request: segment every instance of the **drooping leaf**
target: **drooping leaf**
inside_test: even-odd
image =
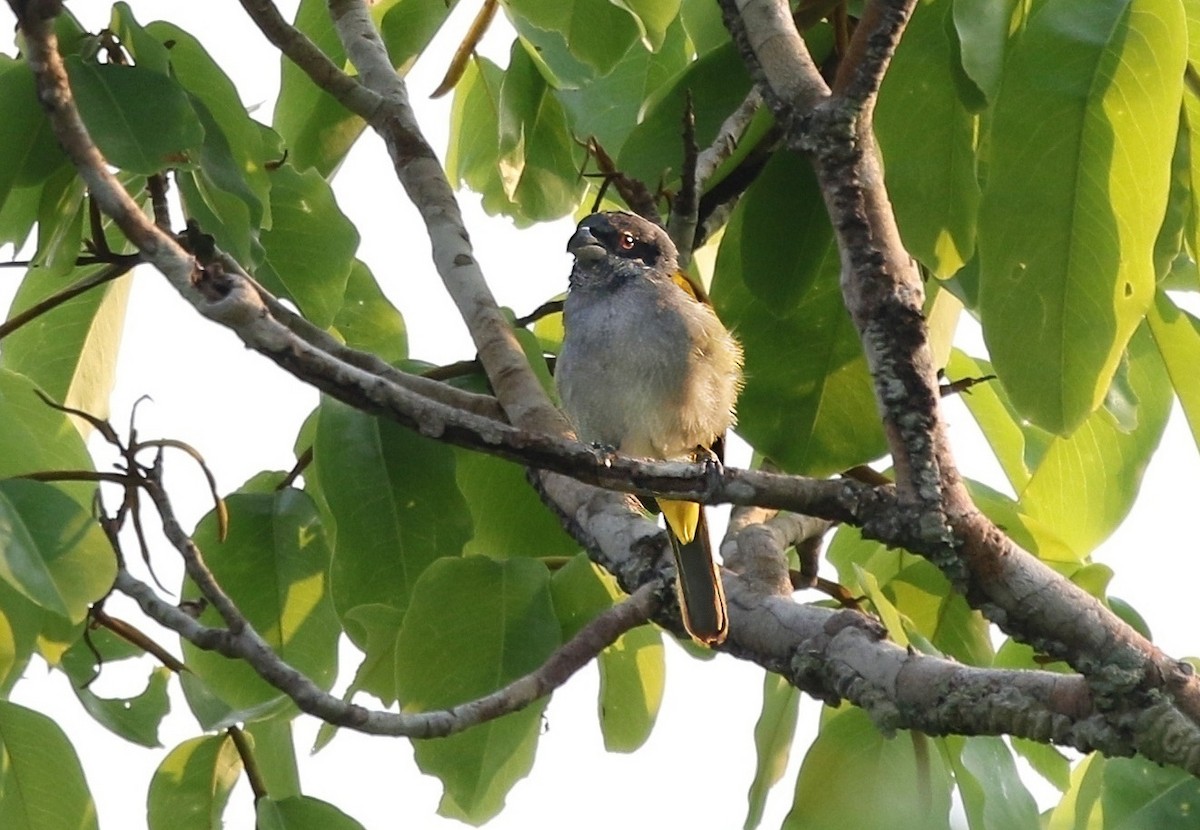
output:
[[[320,406],[314,446],[318,487],[336,521],[337,535],[330,580],[335,607],[344,620],[353,608],[377,603],[401,611],[407,608],[415,582],[430,564],[441,557],[459,556],[472,531],[468,509],[455,483],[454,452],[449,446],[427,439],[388,420],[373,418],[327,397]],[[349,624],[347,633],[360,648],[366,645],[365,635]]]
[[[300,491],[287,489],[271,494],[233,494],[226,499],[229,517],[228,538],[219,542],[216,517],[211,513],[199,522],[193,537],[217,581],[278,656],[326,690],[336,678],[338,626],[329,597],[328,573],[329,555],[316,510],[310,499]],[[212,695],[234,709],[257,710],[258,718],[268,713],[275,704],[284,705],[283,693],[266,683],[248,665],[196,647],[185,641],[182,647],[186,664]],[[198,619],[205,625],[221,625],[216,609],[207,607]],[[197,600],[200,591],[188,578],[181,594],[184,600]],[[191,694],[188,702],[197,708]]]
[[[95,63],[76,58],[67,58],[66,63],[77,105],[93,139],[109,163],[129,172],[150,175],[169,167],[189,166],[191,153],[204,141],[204,131],[186,93],[177,81],[149,68]]]
[[[363,830],[363,826],[332,804],[307,796],[295,796],[282,799],[268,798],[261,799],[256,803],[257,830]]]
[[[1037,804],[1021,780],[1012,753],[1000,737],[986,736],[945,738],[949,750],[948,754],[971,830],[1017,830],[1037,826],[1039,820]]]
[[[167,688],[171,674],[170,670],[162,666],[152,668],[144,685],[133,694],[123,697],[102,697],[92,690],[91,685],[101,673],[123,671],[113,667],[120,661],[144,652],[103,627],[90,631],[90,644],[82,638],[63,655],[61,666],[69,677],[72,689],[87,712],[100,724],[115,734],[133,743],[147,747],[160,747],[159,727],[170,709]],[[101,655],[101,661],[96,660],[95,651]]]
[[[292,299],[310,321],[321,327],[329,326],[343,303],[346,286],[359,242],[358,232],[338,206],[328,183],[314,169],[301,173],[289,165],[284,165],[272,171],[270,198],[272,225],[261,233],[259,238],[265,250],[265,258],[255,275],[269,288]]]
[[[1102,402],[1128,340],[1152,300],[1154,287],[1153,247],[1168,197],[1170,165],[1179,113],[1186,42],[1182,5],[1176,0],[1062,0],[1036,6],[1008,55],[988,137],[991,150],[979,224],[981,274],[979,307],[986,342],[996,369],[1020,413],[1058,435],[1070,433]]]
[[[967,110],[956,89],[957,53],[952,22],[953,0],[929,0],[917,6],[881,86],[874,124],[884,160],[887,186],[903,240],[908,251],[936,275],[944,278],[957,272],[973,253],[980,192],[975,173],[975,118]]]
[[[116,575],[116,562],[111,546],[90,513],[75,500],[53,485],[35,481],[14,479],[0,481],[0,578],[32,602],[75,623],[84,620],[90,604],[108,592]]]
[[[99,830],[96,808],[88,788],[78,756],[62,729],[50,717],[10,702],[0,700],[0,794],[0,827],[13,830]]]
[[[404,711],[421,711],[442,708],[480,697],[537,668],[560,643],[560,627],[554,613],[547,570],[539,563],[521,557],[498,562],[482,557],[439,560],[428,568],[417,582],[397,644],[397,686]],[[479,824],[498,813],[511,786],[531,769],[545,698],[522,710],[479,725],[451,737],[413,744],[418,767],[441,780],[445,790],[440,812],[454,814]]]
[[[712,299],[725,324],[734,331],[744,346],[746,385],[738,402],[738,431],[758,450],[790,471],[824,476],[881,455],[885,448],[870,380],[857,333],[843,305],[837,279],[839,260],[826,219],[814,208],[805,212],[810,221],[799,234],[794,226],[782,231],[776,218],[794,216],[797,207],[819,198],[806,160],[783,156],[773,160],[736,210],[721,242],[712,285]]]
[[[211,830],[222,826],[222,816],[231,790],[241,772],[242,762],[230,737],[224,734],[190,739],[175,747],[160,764],[151,781],[147,801],[147,819],[150,830]]]
[[[1022,507],[1029,516],[1054,528],[1055,533],[1081,555],[1089,552],[1117,528],[1134,503],[1147,464],[1164,432],[1171,405],[1170,383],[1162,361],[1145,326],[1130,340],[1126,371],[1129,385],[1137,397],[1135,427],[1124,426],[1105,408],[1095,411],[1070,437],[1054,439],[1045,450],[1027,486],[1018,494]]]
[[[771,789],[781,778],[787,766],[798,717],[801,692],[779,675],[766,671],[764,678],[761,711],[754,730],[756,757],[755,774],[748,792],[748,810],[743,830],[753,830],[760,825],[767,797]]]
[[[599,655],[600,689],[597,708],[605,749],[611,752],[634,752],[648,739],[656,721],[665,685],[665,661],[661,635],[653,626],[645,625],[628,631]],[[613,579],[599,571],[584,554],[579,554],[554,573],[551,584],[555,611],[562,625],[562,639],[568,641],[597,614],[609,608],[622,597]]]
[[[407,331],[402,315],[382,292],[372,272],[364,262],[356,259],[349,272],[341,308],[337,311],[331,327],[349,346],[372,353],[384,360],[393,363],[405,359],[408,355]]]
[[[940,752],[930,744],[934,739],[904,730],[886,739],[860,708],[848,707],[824,721],[820,732],[806,754],[797,780],[794,803],[782,827],[808,830],[843,829],[849,815],[859,826],[920,829],[949,828],[951,782]],[[871,787],[861,786],[864,781],[871,781]]]
[[[101,418],[109,415],[109,397],[116,378],[117,359],[124,328],[132,277],[127,275],[78,295],[30,321],[5,339],[1,365],[34,381],[54,400]],[[60,273],[54,268],[31,268],[22,283],[13,302],[12,314],[23,311],[57,293],[78,280],[98,273],[103,266],[89,266]]]

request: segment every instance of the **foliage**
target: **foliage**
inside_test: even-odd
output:
[[[1107,577],[1088,556],[1126,517],[1176,401],[1200,441],[1200,321],[1184,308],[1200,288],[1194,261],[1200,248],[1200,0],[922,0],[894,58],[877,106],[876,131],[903,243],[926,271],[929,315],[951,333],[962,314],[979,321],[987,355],[944,350],[950,378],[998,376],[963,399],[1008,479],[1008,494],[976,487],[979,506],[1028,549],[1108,603]],[[228,494],[230,537],[208,516],[193,533],[218,579],[272,646],[326,690],[337,676],[336,639],[344,633],[361,653],[351,689],[412,710],[454,706],[525,674],[618,597],[614,585],[585,559],[510,462],[471,455],[324,398],[296,443],[313,454],[301,490],[254,483]],[[171,22],[144,23],[117,2],[107,36],[84,31],[67,11],[56,22],[74,93],[91,135],[130,191],[146,205],[145,176],[171,170],[183,214],[313,324],[400,367],[407,358],[403,321],[357,255],[359,237],[330,184],[365,126],[285,61],[275,113],[252,113],[202,44]],[[679,121],[690,96],[702,149],[752,88],[713,2],[512,1],[501,6],[515,32],[505,67],[484,57],[470,62],[455,89],[446,166],[452,183],[476,192],[486,208],[524,226],[587,210],[598,195],[588,137],[627,175],[674,193],[684,165]],[[738,434],[785,471],[821,476],[879,459],[886,450],[865,358],[838,291],[839,250],[808,161],[777,148],[764,110],[708,185],[708,195],[740,182],[746,193],[695,260],[717,308],[746,345],[746,382]],[[104,417],[129,293],[125,277],[61,303],[4,338],[0,358],[0,692],[10,691],[35,653],[82,684],[92,668],[83,621],[112,585],[112,549],[90,517],[90,487],[7,478],[42,470],[91,470],[81,424],[39,403],[33,391]],[[801,764],[787,827],[857,826],[946,827],[956,789],[971,828],[1031,827],[1037,811],[1014,766],[1014,747],[1064,793],[1048,826],[1164,826],[1194,804],[1195,779],[1139,761],[1087,757],[1065,782],[1057,752],[986,737],[883,736],[859,710],[828,711]],[[36,250],[9,317],[107,267],[100,259],[130,251],[112,228],[92,221],[84,188],[50,133],[25,59],[0,55],[0,242]],[[1031,650],[993,646],[987,626],[933,566],[839,529],[828,554],[850,592],[866,595],[896,640],[973,665],[1037,666]],[[0,827],[92,827],[97,821],[69,736],[49,718],[0,699]],[[416,742],[417,763],[445,784],[442,812],[478,825],[494,816],[535,755],[542,703],[440,742]],[[230,736],[196,736],[169,750],[149,790],[150,827],[216,826],[243,761]],[[610,750],[635,751],[654,728],[665,672],[659,631],[631,631],[602,655],[601,729]],[[242,665],[184,643],[186,701],[204,730],[296,718],[293,703]],[[747,826],[787,764],[798,695],[767,677]],[[372,8],[395,65],[405,72],[449,14],[442,0],[388,0]],[[156,667],[139,697],[114,703],[81,689],[83,706],[101,724],[137,744],[156,744],[167,679]],[[278,783],[257,806],[261,827],[358,827],[341,811]],[[347,60],[321,1],[302,0],[296,24],[340,66]],[[821,20],[804,33],[815,56],[834,53],[835,27]],[[92,634],[105,664],[130,656],[120,639]],[[70,820],[50,817],[48,800],[70,805]],[[192,584],[167,587],[195,599]]]

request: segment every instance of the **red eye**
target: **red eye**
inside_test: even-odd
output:
[[[619,239],[619,245],[624,250],[630,250],[634,247],[635,241],[631,234],[627,233],[622,233]]]

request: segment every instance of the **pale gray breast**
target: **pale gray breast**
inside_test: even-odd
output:
[[[640,279],[625,283],[615,291],[591,287],[572,289],[564,306],[566,333],[555,376],[565,408],[582,440],[614,446],[631,455],[662,458],[682,457],[698,445],[707,445],[733,423],[732,406],[737,391],[740,350],[710,310],[687,297],[674,284]]]

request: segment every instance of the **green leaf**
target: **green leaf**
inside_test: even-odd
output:
[[[256,802],[257,830],[362,830],[363,826],[333,805],[308,796],[297,796],[283,799],[263,798]]]
[[[389,706],[397,700],[396,681],[395,646],[403,619],[403,612],[389,605],[377,604],[366,604],[353,607],[343,615],[343,625],[348,635],[363,651],[364,657],[347,692],[349,696],[361,690],[370,693]]]
[[[1102,402],[1126,344],[1152,299],[1154,287],[1153,246],[1168,198],[1170,165],[1179,114],[1186,43],[1186,27],[1179,0],[1061,0],[1037,6],[1008,56],[988,138],[991,151],[980,216],[979,243],[982,264],[979,307],[985,340],[997,371],[1021,414],[1054,433],[1069,434]]]
[[[283,660],[325,690],[331,687],[336,676],[338,626],[329,597],[328,583],[329,553],[314,504],[303,492],[289,489],[272,494],[234,494],[226,499],[229,516],[229,537],[219,542],[216,517],[210,512],[198,525],[193,538],[215,578],[261,636]],[[213,695],[236,710],[266,707],[283,698],[283,693],[266,683],[245,663],[200,649],[185,641],[182,648],[188,667]],[[222,625],[216,610],[208,606],[199,618],[202,625]],[[182,589],[183,600],[196,600],[201,594],[189,578]]]
[[[360,238],[353,225],[339,209],[329,184],[313,169],[301,174],[289,164],[272,171],[270,196],[272,227],[261,232],[260,239],[267,255],[255,275],[268,287],[291,298],[310,321],[321,327],[329,326],[343,303],[346,286]]]
[[[630,13],[639,27],[642,39],[649,50],[658,51],[664,42],[668,28],[676,21],[680,13],[682,4],[681,0],[621,0],[620,5]]]
[[[1165,292],[1159,291],[1147,317],[1150,332],[1190,427],[1194,441],[1200,448],[1200,379],[1195,370],[1200,364],[1200,320],[1178,307]]]
[[[626,140],[617,159],[617,167],[624,173],[639,179],[652,188],[661,181],[669,188],[677,185],[682,167],[683,151],[681,128],[686,98],[691,92],[696,120],[696,139],[699,147],[708,146],[715,137],[721,124],[743,101],[752,86],[744,64],[732,43],[727,43],[689,64],[671,83],[662,86],[655,100],[647,102],[645,115]]]
[[[240,199],[247,207],[250,227],[256,229],[270,225],[269,194],[271,183],[266,166],[273,148],[267,147],[263,140],[261,127],[250,118],[231,80],[193,36],[173,24],[158,21],[145,26],[146,33],[160,43],[170,43],[169,56],[171,73],[192,97],[193,106],[204,126],[205,134],[198,156],[200,170],[216,186]]]
[[[1187,133],[1189,169],[1190,214],[1187,224],[1187,240],[1193,260],[1200,255],[1200,94],[1189,85],[1185,85],[1182,121]],[[1195,71],[1200,65],[1200,6],[1193,2],[1184,2],[1187,25],[1189,71]]]
[[[0,156],[6,160],[0,167],[0,206],[6,206],[14,188],[39,182],[48,176],[56,168],[65,164],[66,159],[38,102],[33,74],[25,61],[6,60],[0,63],[0,112],[4,112],[4,118],[0,120]]]
[[[456,454],[456,480],[470,513],[474,530],[473,536],[464,549],[464,554],[481,554],[499,558],[515,555],[537,557],[574,555],[580,547],[564,530],[560,519],[544,505],[529,482],[524,468],[516,464],[477,452],[458,450]]]
[[[1194,823],[1196,805],[1200,799],[1200,782],[1183,770],[1162,766],[1141,758],[1109,758],[1104,767],[1101,801],[1105,827],[1123,830],[1140,830],[1151,828],[1184,827]]]
[[[667,28],[662,46],[655,53],[634,45],[608,74],[576,88],[558,90],[557,95],[570,116],[572,132],[580,138],[595,137],[610,157],[619,154],[626,139],[638,123],[640,112],[646,100],[687,66],[689,60],[686,37],[681,22]]]
[[[797,781],[794,803],[782,827],[809,830],[842,830],[851,815],[856,826],[922,830],[949,827],[950,777],[940,754],[927,736],[902,730],[890,739],[881,735],[864,711],[849,706],[826,720],[802,763]]]
[[[347,110],[331,96],[319,88],[302,69],[285,57],[281,57],[281,84],[273,115],[272,125],[283,138],[291,165],[302,171],[315,168],[322,177],[330,177],[364,129],[365,121]],[[339,68],[346,66],[346,56],[324,0],[301,0],[294,21],[295,27],[306,36]]]
[[[461,559],[443,559],[430,566],[417,582],[397,645],[397,688],[405,711],[428,711],[466,702],[491,692],[537,668],[560,643],[560,628],[551,603],[549,574],[541,564],[517,557],[500,563],[480,556]],[[457,814],[478,825],[501,811],[507,791],[531,768],[546,700],[540,699],[524,709],[447,738],[414,742],[415,756],[420,769],[441,779],[445,792],[439,812]]]
[[[151,781],[147,801],[147,817],[149,830],[211,830],[222,826],[222,817],[230,792],[241,772],[242,762],[232,741],[227,735],[192,738],[175,747],[160,764]]]
[[[956,90],[957,52],[951,18],[954,8],[952,0],[927,0],[916,7],[881,86],[874,124],[885,164],[886,182],[906,249],[937,276],[946,278],[957,272],[973,253],[980,192],[975,173],[975,118],[967,110]]]
[[[1108,760],[1097,753],[1092,753],[1076,765],[1070,776],[1070,786],[1064,793],[1062,800],[1051,811],[1048,820],[1042,821],[1046,830],[1088,830],[1101,824],[1103,819],[1096,811],[1100,807],[1099,800],[1102,793],[1104,772]]]
[[[500,211],[524,222],[548,221],[565,215],[577,206],[587,184],[578,176],[584,153],[570,132],[563,107],[520,44],[514,42],[509,63],[500,86],[498,127],[499,131],[498,155],[495,161],[504,195],[509,204],[502,206]]]
[[[119,39],[122,47],[129,53],[135,65],[151,69],[164,75],[170,75],[170,53],[164,44],[147,33],[146,29],[138,23],[128,3],[119,1],[113,5],[109,26]]]
[[[472,531],[467,506],[455,483],[454,452],[449,446],[420,436],[390,421],[374,418],[330,398],[321,399],[314,446],[318,487],[337,523],[337,535],[330,580],[334,603],[343,620],[352,608],[379,603],[400,611],[407,608],[414,584],[425,569],[438,558],[459,556]],[[347,632],[358,646],[365,645],[352,626]]]
[[[784,155],[773,160],[735,211],[722,240],[712,284],[712,299],[724,322],[738,334],[744,348],[746,385],[738,404],[739,432],[759,451],[790,471],[823,476],[880,456],[886,450],[871,383],[857,333],[843,305],[837,277],[840,262],[811,174],[807,161]],[[778,219],[796,215],[797,206],[812,205],[804,214],[812,221],[799,234],[793,224],[781,232]],[[789,349],[793,343],[804,343],[804,349]]]
[[[91,136],[109,163],[126,171],[149,175],[170,167],[188,166],[190,153],[204,141],[204,131],[186,93],[178,82],[149,68],[111,64],[98,64],[68,56],[66,63],[77,105]]]
[[[126,275],[74,297],[24,325],[5,340],[0,365],[29,378],[40,386],[53,400],[105,419],[109,413],[109,396],[115,383],[118,353],[123,332],[132,276]],[[103,266],[90,266],[61,273],[54,269],[30,268],[12,304],[12,314],[18,313],[59,292],[75,281],[98,273]]]
[[[606,750],[613,752],[632,752],[644,744],[655,724],[661,703],[665,682],[665,663],[661,633],[652,626],[644,625],[627,632],[599,655],[600,689],[597,709]],[[623,597],[614,580],[594,566],[585,554],[578,554],[554,573],[551,584],[555,611],[562,625],[562,638],[564,642],[574,637],[582,627]]]
[[[441,27],[457,4],[457,0],[386,0],[375,5],[372,10],[393,65],[403,78]]]
[[[49,717],[7,701],[0,701],[0,797],[0,826],[10,830],[99,830],[95,806],[87,786],[78,756],[61,728]]]
[[[953,21],[961,52],[961,62],[963,70],[989,102],[993,100],[1001,82],[1007,42],[1018,0],[953,0]]]
[[[1054,437],[1035,426],[1021,422],[1003,386],[993,380],[973,387],[961,399],[976,422],[1015,492],[1020,492],[1028,483],[1031,473],[1030,465],[1036,466],[1045,447]],[[982,359],[973,358],[958,350],[954,350],[946,367],[947,376],[953,380],[985,377],[992,374],[992,364]]]
[[[1021,780],[1012,753],[1001,738],[989,736],[964,737],[950,737],[944,739],[950,751],[947,753],[961,796],[970,827],[974,830],[1022,830],[1039,825],[1037,804]]]
[[[1018,496],[1023,510],[1032,518],[1054,528],[1056,534],[1080,555],[1086,554],[1112,533],[1128,513],[1137,495],[1145,469],[1160,440],[1170,412],[1172,398],[1168,376],[1146,326],[1129,342],[1128,380],[1137,397],[1135,429],[1124,428],[1106,409],[1097,410],[1069,438],[1056,438],[1048,445],[1031,479]]]
[[[34,603],[75,623],[84,620],[90,604],[109,592],[116,574],[116,561],[110,545],[90,513],[57,487],[37,481],[14,479],[0,482],[0,578]]]
[[[38,637],[49,614],[0,579],[0,699],[5,699],[22,676],[38,644]]]
[[[70,679],[72,689],[87,712],[100,724],[115,734],[133,743],[147,747],[161,747],[158,734],[159,726],[170,709],[167,688],[172,673],[162,665],[151,669],[146,685],[140,692],[129,697],[104,698],[94,693],[88,686],[103,673],[117,670],[111,667],[118,661],[143,654],[141,650],[104,628],[96,628],[90,632],[88,640],[79,639],[63,656],[60,664]],[[102,660],[96,660],[95,651],[101,655]]]
[[[446,164],[448,178],[454,186],[466,185],[484,197],[484,203],[490,213],[497,213],[507,200],[499,179],[494,170],[499,148],[499,95],[504,73],[496,64],[483,56],[469,63],[455,89],[450,118],[450,135]]]
[[[771,672],[764,672],[762,708],[754,730],[756,757],[755,774],[747,795],[748,811],[743,830],[752,830],[760,825],[766,801],[771,789],[781,778],[787,765],[798,719],[800,692],[782,677]]]
[[[374,276],[366,264],[356,258],[349,272],[341,306],[332,323],[332,328],[350,347],[370,352],[390,363],[399,362],[408,356],[407,332],[403,317],[382,292]]]
[[[544,49],[554,49],[538,32],[552,32],[559,43],[565,43],[570,53],[600,77],[609,73],[624,54],[640,38],[639,21],[626,7],[608,0],[510,0],[503,5],[518,32]],[[572,73],[574,82],[582,80],[577,73]],[[559,65],[551,62],[552,69]]]

